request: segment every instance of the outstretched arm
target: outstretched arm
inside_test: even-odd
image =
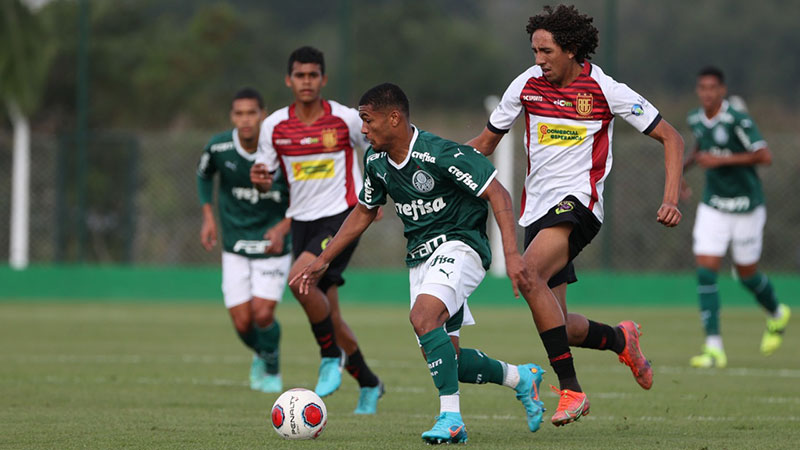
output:
[[[293,286],[299,286],[301,294],[308,294],[310,287],[316,284],[327,269],[330,262],[365,231],[375,218],[378,208],[369,209],[359,202],[348,216],[336,234],[329,242],[321,254],[292,279],[289,284]]]
[[[481,134],[470,140],[465,144],[473,147],[486,156],[492,155],[503,136],[503,134],[497,134],[485,127]]]
[[[657,221],[668,227],[674,227],[681,221],[681,214],[678,205],[683,167],[684,141],[678,132],[665,120],[661,120],[648,135],[657,140],[664,146],[666,175],[663,199],[657,214]]]
[[[734,153],[726,156],[718,155],[713,155],[707,152],[699,153],[696,157],[697,164],[705,168],[714,168],[722,166],[742,166],[765,165],[770,165],[772,160],[771,152],[768,147],[762,147],[756,151],[750,152]]]
[[[490,203],[497,223],[501,233],[507,273],[512,284],[514,296],[519,299],[519,289],[527,290],[527,278],[524,262],[517,248],[517,244],[512,203],[510,195],[500,182],[495,179],[489,185],[481,196]]]

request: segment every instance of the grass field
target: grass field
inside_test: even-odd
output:
[[[387,394],[380,402],[378,416],[365,417],[352,414],[358,394],[356,383],[347,375],[340,390],[326,400],[330,424],[318,441],[285,441],[272,431],[267,414],[277,395],[251,392],[247,383],[250,355],[237,340],[222,305],[131,303],[0,303],[0,448],[314,448],[325,449],[418,448],[424,445],[418,435],[430,427],[439,407],[435,390],[412,334],[405,307],[344,305],[345,316],[358,335],[365,356],[387,385]],[[629,317],[643,323],[643,348],[655,367],[654,388],[644,392],[611,352],[575,350],[578,375],[592,403],[591,414],[575,424],[556,429],[546,421],[535,435],[527,431],[523,409],[509,389],[493,385],[462,385],[462,410],[469,434],[469,448],[506,449],[518,448],[645,449],[797,448],[800,437],[800,330],[789,328],[783,348],[769,359],[758,355],[758,344],[764,322],[756,307],[723,309],[723,328],[729,360],[729,369],[701,371],[688,368],[686,362],[700,348],[701,336],[697,313],[692,308],[582,309],[593,319],[614,322]],[[526,308],[475,308],[478,325],[462,331],[462,346],[481,349],[493,357],[515,363],[536,362],[550,369]],[[314,387],[318,357],[305,316],[292,299],[278,309],[284,332],[282,364],[285,387]],[[558,400],[546,387],[557,380],[550,371],[542,384],[544,405],[552,412]]]

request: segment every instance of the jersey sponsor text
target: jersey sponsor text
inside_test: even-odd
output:
[[[537,128],[538,142],[543,145],[572,146],[581,143],[586,138],[587,132],[587,128],[582,126],[563,125],[546,123],[539,123]]]
[[[335,176],[333,159],[324,159],[326,160],[305,161],[292,163],[294,181],[301,181],[315,179],[323,179],[332,178]]]
[[[413,220],[418,220],[420,216],[441,211],[447,205],[442,196],[427,202],[421,199],[412,200],[410,203],[395,203],[395,207],[398,214],[409,217]]]

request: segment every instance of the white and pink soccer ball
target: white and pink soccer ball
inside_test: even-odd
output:
[[[327,423],[327,410],[323,401],[315,392],[301,388],[294,388],[283,393],[274,403],[271,413],[271,419],[274,430],[281,436],[287,439],[315,439],[321,434]]]

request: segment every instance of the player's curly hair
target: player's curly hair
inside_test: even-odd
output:
[[[598,45],[598,30],[592,24],[593,18],[587,15],[582,14],[573,6],[558,5],[554,10],[552,6],[546,5],[542,13],[529,18],[526,30],[530,39],[536,30],[541,29],[548,31],[553,35],[554,40],[562,49],[573,53],[577,62],[582,63],[591,57]]]

